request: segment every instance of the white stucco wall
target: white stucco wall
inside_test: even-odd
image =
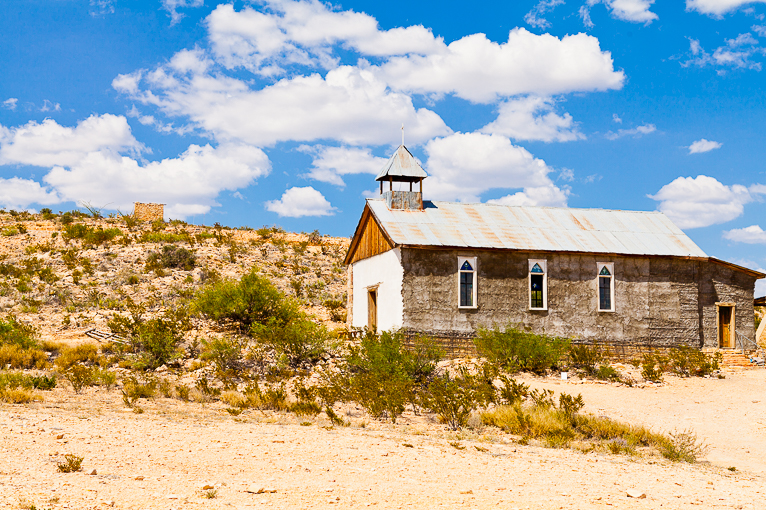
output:
[[[402,289],[404,272],[401,262],[401,251],[397,248],[352,264],[353,280],[352,327],[367,327],[368,313],[368,291],[371,287],[378,286],[377,303],[378,312],[377,325],[379,331],[398,329],[403,326],[403,304]]]

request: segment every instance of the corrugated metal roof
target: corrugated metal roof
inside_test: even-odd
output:
[[[427,173],[422,168],[414,157],[404,145],[400,145],[396,152],[392,156],[384,166],[376,177],[376,181],[385,180],[390,176],[395,180],[415,180],[427,177]]]
[[[395,244],[431,246],[512,249],[516,250],[580,252],[643,255],[708,257],[705,253],[681,230],[660,212],[513,206],[490,204],[471,204],[424,201],[424,210],[390,210],[382,199],[368,199],[367,203],[376,219]]]

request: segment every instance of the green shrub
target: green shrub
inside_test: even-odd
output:
[[[254,324],[250,332],[260,343],[272,348],[280,355],[286,356],[292,366],[298,366],[307,363],[316,363],[327,350],[329,333],[324,325],[313,322],[300,313],[285,324],[277,319],[270,319],[264,324]]]
[[[183,357],[184,353],[179,347],[183,339],[183,331],[190,327],[186,314],[184,309],[167,310],[162,316],[147,320],[143,318],[143,307],[134,303],[131,299],[126,303],[130,316],[117,315],[110,319],[107,324],[111,331],[128,339],[127,349],[138,356],[133,365],[137,368],[145,368],[154,369],[164,364],[172,363]]]
[[[664,457],[674,462],[683,462],[692,463],[696,462],[697,458],[704,455],[707,451],[707,446],[702,442],[698,441],[696,434],[691,431],[684,431],[679,433],[670,433],[668,439],[662,443],[660,447],[661,453]]]
[[[166,269],[174,268],[189,271],[196,267],[196,257],[193,252],[182,247],[172,246],[164,246],[161,253],[153,252],[147,257],[146,266],[147,270]]]
[[[438,360],[443,353],[429,337],[418,337],[412,350],[405,349],[402,344],[405,338],[403,331],[375,333],[368,330],[359,344],[351,347],[348,355],[338,374],[326,378],[328,382],[325,388],[320,390],[320,395],[327,405],[332,405],[331,399],[348,400],[356,402],[375,418],[387,418],[393,421],[404,411],[406,404],[416,402],[420,393],[433,377]]]
[[[297,304],[293,301],[285,298],[283,294],[266,278],[259,275],[256,268],[237,281],[228,279],[215,281],[198,292],[194,301],[194,309],[206,317],[221,323],[231,323],[237,325],[242,332],[249,332],[254,324],[265,324],[271,319],[283,324],[287,323],[299,313]]]
[[[202,349],[199,357],[203,360],[212,362],[215,367],[216,377],[223,382],[226,387],[243,367],[242,351],[244,344],[240,339],[226,337],[224,338],[214,338],[210,340],[202,340]]]
[[[122,392],[123,396],[123,401],[127,407],[134,408],[138,400],[142,398],[153,398],[155,395],[157,387],[157,383],[156,379],[149,377],[139,380],[136,376],[131,376],[124,379]]]
[[[649,354],[644,354],[640,362],[641,368],[641,375],[645,380],[660,383],[663,381],[663,369],[666,361],[665,358],[659,355]]]
[[[504,375],[500,375],[499,379],[503,385],[499,388],[498,403],[503,405],[512,406],[523,401],[523,400],[529,396],[529,385],[516,382],[515,380]]]
[[[20,372],[10,372],[0,371],[0,390],[15,389],[19,388],[28,390],[33,389],[50,390],[56,386],[56,380],[55,376],[33,376],[24,374]]]
[[[73,454],[66,454],[64,462],[57,463],[58,471],[64,473],[68,473],[77,472],[81,470],[82,461],[84,460],[83,457],[77,456]]]
[[[37,330],[31,325],[25,324],[21,322],[13,315],[9,315],[4,319],[0,319],[0,346],[5,345],[15,345],[23,349],[39,348],[39,344],[37,338]]]
[[[594,377],[601,380],[606,380],[614,382],[617,382],[621,380],[621,376],[617,370],[609,365],[603,364],[598,367],[598,368],[593,374]]]
[[[708,355],[695,348],[684,346],[671,349],[668,358],[674,372],[682,377],[697,376],[704,376],[709,375],[719,369],[719,365],[722,360],[722,354],[718,351],[713,355]]]
[[[59,354],[55,361],[56,367],[63,371],[76,364],[81,363],[88,363],[92,364],[99,363],[101,359],[98,354],[98,347],[94,344],[86,343],[70,347],[66,346],[61,349]]]
[[[64,377],[69,381],[76,393],[81,393],[84,387],[92,385],[93,381],[93,372],[92,367],[77,363],[68,367],[63,373]]]
[[[597,367],[603,364],[605,357],[601,349],[596,346],[591,346],[583,344],[572,344],[569,349],[569,362],[571,367],[583,370],[589,375],[594,375],[597,371]]]
[[[41,350],[35,348],[25,349],[17,345],[12,344],[8,345],[0,345],[0,367],[4,367],[9,366],[14,369],[45,369],[48,365],[48,357],[46,353]]]
[[[112,241],[116,237],[123,234],[120,229],[114,228],[104,229],[100,227],[96,229],[81,223],[69,224],[65,225],[62,237],[67,244],[74,239],[80,239],[86,244],[100,245],[106,242]]]
[[[502,330],[497,327],[491,330],[483,328],[479,328],[475,344],[480,354],[498,367],[509,372],[522,371],[528,371],[539,374],[543,374],[548,370],[556,367],[563,354],[567,351],[570,343],[569,339],[536,334],[518,329],[512,325],[508,325]]]
[[[290,411],[299,416],[315,416],[321,412],[322,408],[317,402],[317,388],[304,386],[302,382],[300,382],[295,385],[294,392],[297,400],[290,407]]]
[[[452,379],[448,374],[436,378],[429,384],[427,393],[424,399],[427,408],[438,416],[441,422],[447,424],[451,430],[457,430],[465,426],[472,412],[481,406],[485,406],[494,400],[495,389],[492,383],[492,378],[485,373],[474,375],[470,374],[465,368],[461,368],[458,375]]]

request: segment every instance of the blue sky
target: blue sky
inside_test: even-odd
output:
[[[348,2],[331,4],[297,0],[220,3],[213,0],[5,0],[0,6],[4,26],[0,49],[0,208],[69,210],[82,203],[127,212],[135,200],[164,202],[169,216],[197,223],[259,226],[277,224],[292,230],[351,235],[366,197],[375,191],[374,175],[398,144],[404,122],[405,142],[431,175],[424,183],[425,199],[664,211],[709,254],[755,268],[766,267],[764,227],[766,102],[762,68],[766,55],[766,4],[739,0],[693,0],[657,3],[647,0],[481,2],[467,10],[465,2]]]

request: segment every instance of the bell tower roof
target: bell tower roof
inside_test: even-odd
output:
[[[407,148],[402,143],[396,151],[380,171],[375,180],[380,181],[413,182],[417,182],[427,177],[427,174]]]

